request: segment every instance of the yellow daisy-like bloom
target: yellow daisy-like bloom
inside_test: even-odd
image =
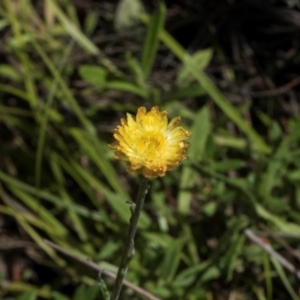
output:
[[[148,177],[163,177],[167,171],[179,165],[181,161],[186,159],[186,148],[191,145],[183,141],[189,137],[191,133],[179,126],[181,121],[180,117],[176,117],[168,123],[167,115],[167,111],[160,111],[158,107],[152,107],[148,113],[145,107],[140,107],[135,118],[130,114],[127,114],[127,119],[121,119],[121,124],[113,130],[113,134],[116,141],[110,145],[115,151],[115,158],[129,162],[129,166],[128,170],[133,171]]]

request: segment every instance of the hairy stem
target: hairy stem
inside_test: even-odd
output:
[[[123,250],[122,257],[117,276],[115,283],[111,300],[118,300],[121,290],[123,282],[125,276],[130,262],[134,254],[134,239],[137,227],[138,222],[143,206],[145,197],[147,193],[148,189],[148,181],[146,177],[141,177],[140,182],[138,194],[136,202],[133,206],[132,215],[131,217],[128,231]]]

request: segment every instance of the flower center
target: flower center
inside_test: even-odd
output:
[[[135,147],[136,152],[142,157],[147,160],[150,161],[160,158],[161,156],[164,152],[166,148],[166,139],[165,137],[162,133],[154,131],[156,132],[144,132],[137,140]]]

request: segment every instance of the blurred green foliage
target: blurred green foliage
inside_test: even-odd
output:
[[[135,196],[137,187],[135,176],[127,174],[122,163],[114,161],[112,152],[107,145],[112,139],[109,132],[127,111],[134,113],[139,105],[158,105],[168,111],[170,117],[181,115],[186,128],[191,130],[189,160],[164,178],[153,180],[145,209],[140,221],[135,255],[127,276],[129,281],[144,288],[161,299],[213,299],[214,288],[240,294],[242,299],[273,299],[278,285],[282,287],[282,293],[291,299],[298,299],[295,292],[296,280],[294,275],[286,272],[278,262],[264,253],[258,246],[249,242],[243,233],[243,229],[249,226],[254,230],[260,230],[262,225],[277,233],[286,233],[299,237],[288,241],[291,247],[299,247],[300,225],[300,170],[300,120],[289,118],[284,132],[277,119],[262,111],[257,111],[257,117],[267,130],[262,136],[244,117],[252,103],[233,106],[204,72],[215,54],[212,49],[200,50],[190,56],[164,28],[166,8],[161,4],[150,18],[140,6],[134,15],[145,25],[140,25],[145,37],[140,39],[140,56],[135,55],[129,50],[124,52],[121,66],[117,64],[94,44],[91,34],[96,28],[98,15],[91,11],[80,24],[73,1],[41,1],[36,8],[31,0],[12,1],[3,0],[0,5],[0,27],[3,33],[2,44],[5,54],[0,66],[0,127],[1,133],[0,156],[0,212],[5,222],[14,222],[23,236],[38,246],[38,255],[29,258],[34,262],[21,276],[19,281],[10,281],[7,273],[1,275],[2,297],[7,300],[61,299],[86,300],[98,299],[97,275],[81,265],[53,250],[43,239],[48,239],[74,254],[93,260],[105,269],[116,272],[120,256],[120,249],[131,212],[126,202]],[[182,63],[173,82],[166,82],[163,89],[149,81],[157,60],[159,46]],[[183,99],[190,98],[197,99],[207,96],[212,100],[199,102],[197,110],[188,107]],[[141,299],[128,288],[124,288],[123,299]],[[72,76],[76,76],[80,86],[73,86]],[[228,123],[235,125],[235,134],[228,129]],[[35,264],[43,265],[42,271],[34,268]],[[278,251],[282,247],[275,241],[274,246]],[[107,16],[107,22],[113,22],[113,16]],[[124,101],[113,99],[120,94]],[[123,26],[120,19],[117,27]],[[112,280],[107,280],[110,289]],[[72,292],[63,290],[71,287]]]

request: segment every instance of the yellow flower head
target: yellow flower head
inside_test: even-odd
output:
[[[181,161],[187,158],[186,153],[186,149],[190,144],[183,141],[189,137],[191,133],[180,126],[180,117],[173,118],[168,124],[167,111],[160,111],[158,107],[152,107],[148,113],[145,107],[140,107],[135,118],[131,115],[127,113],[127,119],[121,119],[121,125],[117,126],[113,131],[115,140],[110,146],[115,150],[115,158],[129,162],[129,166],[128,170],[133,171],[148,177],[153,177],[164,176],[166,172],[179,165]]]

